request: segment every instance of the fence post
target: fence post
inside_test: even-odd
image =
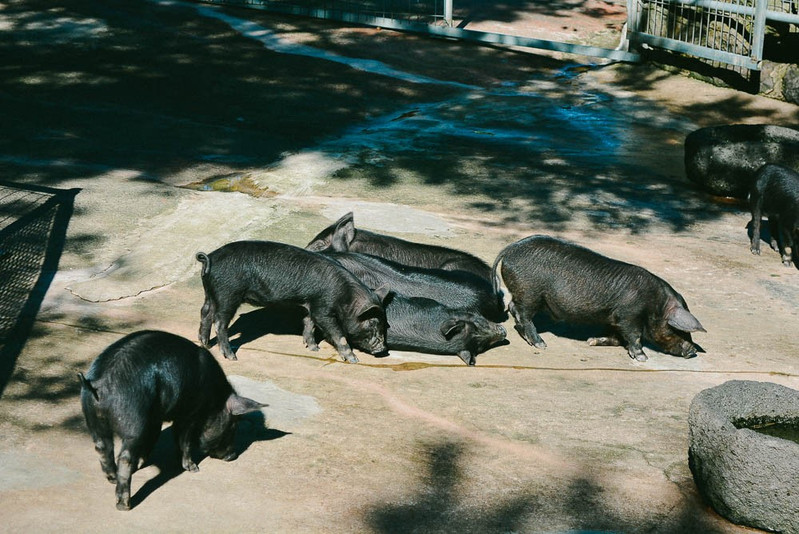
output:
[[[453,23],[453,0],[444,0],[444,19],[447,26],[452,27]]]
[[[758,70],[763,57],[763,52],[766,17],[766,13],[768,6],[768,0],[755,0],[755,12],[753,32],[752,45],[750,56],[752,60],[758,63]]]

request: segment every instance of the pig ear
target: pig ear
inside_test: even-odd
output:
[[[684,332],[697,332],[695,331],[707,332],[696,318],[686,309],[681,306],[677,306],[668,311],[666,317],[668,324],[677,329]]]
[[[440,330],[445,339],[449,340],[465,328],[466,322],[462,319],[450,318],[442,324]]]
[[[248,398],[239,396],[235,393],[231,393],[227,400],[226,405],[227,409],[232,415],[237,416],[256,411],[264,407],[268,406],[268,404],[263,404]]]
[[[375,294],[378,298],[385,306],[387,298],[391,292],[391,290],[387,284],[384,284],[374,290]]]
[[[356,317],[360,320],[365,320],[369,315],[377,316],[381,315],[384,316],[384,309],[379,305],[372,302],[367,301],[356,313]]]
[[[355,237],[354,217],[352,212],[350,212],[338,220],[335,226],[332,237],[332,245],[334,250],[338,252],[344,252],[348,251],[351,244]]]

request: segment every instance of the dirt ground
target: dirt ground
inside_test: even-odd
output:
[[[697,392],[732,379],[770,381],[799,389],[799,269],[785,267],[766,245],[758,258],[748,252],[747,206],[706,195],[686,181],[682,160],[685,135],[699,127],[727,123],[799,125],[797,106],[708,85],[645,65],[601,65],[582,58],[558,57],[249,11],[170,1],[47,2],[22,0],[0,3],[0,117],[0,180],[72,191],[75,196],[41,239],[46,241],[66,229],[34,321],[5,340],[0,415],[0,513],[3,531],[312,532],[749,532],[717,516],[697,493],[687,464],[689,404]],[[203,457],[199,473],[181,473],[169,428],[165,429],[150,463],[133,476],[133,510],[117,512],[112,487],[105,481],[81,416],[77,375],[109,344],[135,329],[159,328],[195,339],[203,293],[194,254],[237,239],[269,239],[304,246],[318,231],[351,210],[358,226],[414,240],[468,250],[490,263],[506,244],[538,232],[568,238],[615,258],[641,265],[673,284],[708,331],[693,337],[705,352],[687,361],[646,346],[649,362],[633,362],[622,348],[588,347],[581,330],[552,324],[543,333],[548,349],[531,349],[506,322],[509,343],[480,355],[473,369],[453,357],[396,352],[382,359],[359,353],[360,365],[344,365],[326,343],[319,353],[307,352],[294,329],[267,311],[244,307],[233,324],[239,360],[220,362],[239,392],[271,405],[241,422],[237,442],[242,455],[231,464]],[[611,47],[624,17],[618,2],[508,2],[508,10],[476,16],[468,27],[514,25],[518,33],[577,34],[576,41]],[[3,214],[22,215],[3,203]]]

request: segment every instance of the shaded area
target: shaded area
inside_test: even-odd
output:
[[[512,22],[527,14],[531,13],[567,19],[577,14],[595,18],[605,19],[609,14],[614,14],[625,10],[625,3],[620,1],[584,0],[556,0],[552,1],[532,0],[506,0],[499,2],[488,0],[471,0],[463,3],[469,6],[469,18],[475,21],[485,20],[505,22]]]
[[[463,442],[444,440],[420,446],[423,468],[416,493],[400,497],[403,502],[372,505],[366,513],[366,520],[375,532],[385,533],[468,532],[480,533],[577,530],[582,531],[621,532],[653,532],[673,534],[695,533],[714,534],[723,532],[706,514],[699,503],[684,498],[679,509],[649,511],[647,521],[638,521],[627,512],[614,510],[606,489],[589,473],[563,482],[556,487],[543,490],[524,489],[513,492],[511,487],[502,493],[513,493],[511,498],[498,497],[480,502],[469,501],[464,489],[470,482],[468,474],[469,449]],[[553,524],[552,519],[568,523]]]
[[[161,487],[184,472],[181,466],[179,450],[176,445],[174,432],[171,426],[162,431],[149,457],[142,466],[154,465],[158,468],[159,472],[156,476],[148,480],[136,493],[131,496],[131,505],[133,509]],[[282,431],[268,428],[265,423],[265,418],[262,412],[259,411],[241,416],[235,439],[236,452],[241,456],[253,443],[278,439],[289,434]],[[192,455],[194,461],[202,468],[201,462],[209,456],[194,451]]]
[[[12,221],[0,229],[0,394],[1,396],[13,372],[18,357],[28,338],[45,294],[57,270],[59,261],[64,245],[67,227],[72,213],[74,198],[79,190],[62,190],[16,185],[0,181],[0,214],[3,222]]]
[[[241,36],[223,23],[202,17],[193,8],[169,3],[112,1],[100,3],[28,0],[1,7],[5,28],[0,39],[0,54],[6,59],[0,69],[0,107],[5,135],[0,140],[0,156],[40,183],[53,185],[69,173],[70,166],[81,165],[86,177],[116,168],[135,169],[154,180],[194,164],[239,168],[264,166],[284,152],[304,146],[372,113],[379,113],[414,98],[414,85],[352,70],[342,77],[341,67],[327,62],[266,51],[261,44]],[[283,29],[295,27],[289,18]]]
[[[242,345],[256,340],[268,334],[281,335],[292,335],[301,336],[303,329],[303,318],[306,314],[305,310],[299,306],[281,305],[273,305],[257,309],[240,315],[229,327],[230,343],[235,353]],[[216,336],[211,341],[212,347],[216,342]]]

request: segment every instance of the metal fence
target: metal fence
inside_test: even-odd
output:
[[[628,0],[628,37],[633,45],[643,44],[752,70],[760,70],[763,57],[763,48],[767,21],[771,21],[799,25],[799,16],[797,12],[797,0]]]
[[[3,391],[13,371],[18,356],[32,328],[36,314],[57,268],[65,238],[67,224],[72,212],[73,199],[78,190],[59,190],[0,182],[0,396]]]

